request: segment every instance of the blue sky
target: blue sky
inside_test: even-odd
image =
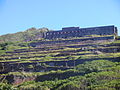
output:
[[[33,27],[39,28],[46,27],[53,30],[59,30],[63,27],[67,27],[78,26],[82,28],[86,27],[90,27],[110,25],[114,25],[118,27],[119,31],[119,36],[120,34],[120,0],[0,0],[0,35],[6,34],[9,33],[13,33],[26,30],[27,29]]]

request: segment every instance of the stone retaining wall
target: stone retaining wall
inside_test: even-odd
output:
[[[72,41],[72,43],[84,41],[91,40],[97,41],[98,40],[114,40],[114,36],[108,36],[106,37],[94,37],[82,39],[78,39],[66,40],[62,40],[50,41],[46,41],[36,42],[30,43],[30,46],[35,47],[40,45],[51,44],[55,44],[59,43],[57,44],[62,43],[71,43]]]

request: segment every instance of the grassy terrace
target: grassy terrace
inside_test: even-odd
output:
[[[1,50],[3,49],[2,47],[0,51],[3,53],[0,56],[0,65],[2,65],[5,67],[0,67],[1,72],[0,77],[1,82],[0,85],[7,86],[10,82],[10,86],[11,85],[20,89],[14,89],[16,90],[32,90],[31,87],[37,87],[32,89],[34,90],[38,90],[35,88],[43,86],[47,87],[51,88],[47,90],[59,90],[57,89],[55,88],[61,88],[60,90],[69,90],[65,88],[68,83],[69,87],[74,83],[75,87],[75,89],[70,89],[70,90],[74,90],[76,89],[76,85],[80,86],[80,87],[84,86],[91,90],[98,90],[93,88],[98,86],[96,85],[100,85],[104,87],[103,83],[106,85],[110,86],[111,85],[116,86],[113,84],[117,81],[114,80],[116,80],[120,81],[120,64],[119,60],[120,56],[120,40],[118,40],[111,42],[108,40],[100,40],[96,41],[90,40],[85,40],[87,41],[77,42],[79,41],[75,42],[68,43],[70,42],[63,43],[45,44],[44,46],[36,47],[28,47],[28,46],[15,48],[17,46],[11,45],[12,49],[9,48],[9,45],[5,47],[4,46],[5,50]],[[84,38],[95,37],[101,37],[99,36],[89,36]],[[84,39],[83,37],[81,38],[74,38],[70,40],[77,39]],[[103,90],[113,90],[111,89],[100,89]],[[4,81],[6,83],[6,80],[8,83],[4,85]],[[120,85],[118,82],[116,85]],[[46,90],[44,89],[39,89],[42,90]],[[109,83],[113,83],[111,84],[109,85]],[[0,89],[0,90],[4,90],[4,89]],[[90,84],[92,85],[87,85]]]
[[[120,55],[119,53],[106,53],[108,54],[104,53],[100,53],[98,56],[95,52],[91,51],[88,50],[93,50],[102,49],[111,48],[119,48],[119,46],[112,46],[114,45],[107,47],[107,45],[109,45],[119,43],[119,39],[118,41],[107,43],[109,42],[103,43],[102,42],[99,46],[98,43],[80,44],[82,43],[78,44],[69,44],[69,45],[67,44],[63,46],[56,46],[44,48],[27,48],[29,47],[22,49],[18,49],[11,52],[13,53],[9,52],[0,56],[0,62],[17,62],[21,63],[26,62],[33,62],[37,61],[41,62],[50,61],[62,61],[67,60],[68,57],[73,57],[74,59],[74,57],[78,58],[80,57],[82,59],[95,58],[99,58],[103,57],[104,58],[115,57],[119,57]]]
[[[48,53],[52,53],[50,54],[54,53],[53,54],[57,52],[60,53],[58,52],[67,51],[75,51],[80,49],[83,47],[78,46],[80,47],[68,48],[61,49],[51,50],[52,49],[48,50],[40,50],[36,48],[37,50],[32,51],[30,52],[26,50],[26,52],[21,52],[17,53],[19,52],[14,52],[14,51],[11,53],[7,53],[3,55],[0,56],[2,57],[6,57],[4,56],[9,57],[14,56],[12,57],[17,56],[25,56],[29,54],[31,56],[40,55],[40,56],[45,54]],[[102,49],[109,48],[119,48],[119,46],[110,46],[112,47],[99,46],[95,47],[97,46],[86,46],[89,50],[90,49],[97,49],[104,48]],[[95,45],[94,43],[93,45]],[[70,45],[69,44],[69,46],[70,46]],[[85,46],[84,46],[84,47],[85,47]]]
[[[46,43],[44,47],[27,47],[27,46],[23,48],[23,47],[16,49],[16,48],[13,50],[7,50],[6,53],[2,54],[0,57],[0,61],[1,63],[5,62],[14,63],[27,63],[44,62],[54,61],[57,62],[62,61],[77,60],[94,59],[100,58],[99,59],[105,58],[103,59],[111,58],[120,57],[120,53],[119,52],[115,53],[108,53],[98,50],[104,49],[102,50],[108,49],[112,49],[119,48],[119,46],[120,40],[119,40],[112,42],[102,40],[100,41],[86,40],[88,41],[78,42],[78,40],[76,44],[76,42],[67,43],[61,43],[57,44],[57,43],[50,45],[46,45]],[[100,36],[92,35],[93,36],[82,37],[78,38],[64,39],[62,41],[66,40],[70,40],[83,39],[93,37],[100,37]],[[102,37],[109,37],[107,36],[101,36]],[[111,36],[113,35],[108,35]],[[48,41],[50,41],[49,39]]]
[[[39,58],[35,56],[33,58],[23,59],[17,59],[5,60],[1,60],[1,62],[12,62],[10,63],[14,62],[19,63],[34,62],[37,62],[35,61],[39,62],[54,61],[67,61],[69,58],[70,57],[74,60],[79,58],[80,59],[88,59],[103,58],[111,58],[120,57],[120,53],[119,52],[117,53],[102,53],[98,55],[99,54],[95,54],[89,51],[83,51],[85,52],[81,52],[73,53],[69,55],[64,54],[66,55],[64,56],[57,56],[57,55],[55,52],[56,57],[55,55],[54,57],[49,55],[45,55],[44,57]]]

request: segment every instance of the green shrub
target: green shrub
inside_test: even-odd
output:
[[[117,65],[113,62],[106,60],[94,60],[96,61],[86,62],[83,64],[79,64],[81,65],[76,66],[76,70],[78,70],[82,73],[87,74],[85,73],[98,72],[104,70],[104,68],[115,66]]]
[[[0,83],[0,90],[18,90],[12,86],[12,85],[4,83]]]

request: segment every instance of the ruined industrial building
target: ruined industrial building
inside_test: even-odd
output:
[[[44,36],[45,39],[50,39],[63,38],[78,37],[82,37],[88,35],[117,35],[117,26],[116,28],[113,24],[112,26],[108,26],[94,27],[86,28],[72,27],[62,28],[62,30],[54,31],[50,31],[45,33]]]

